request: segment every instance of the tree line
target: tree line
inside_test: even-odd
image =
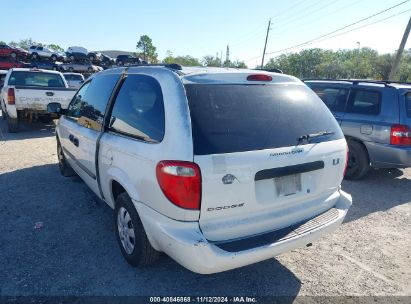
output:
[[[396,54],[380,54],[374,49],[363,47],[364,48],[354,50],[344,49],[336,51],[322,49],[318,48],[306,49],[296,53],[287,53],[271,59],[264,65],[264,69],[279,69],[288,74],[293,75],[299,78],[344,79],[350,78],[365,79],[387,80]],[[186,66],[201,66],[218,67],[247,68],[246,64],[240,60],[223,60],[217,55],[206,55],[201,58],[197,58],[190,55],[179,55],[175,56],[172,51],[168,50],[165,57],[161,61],[158,57],[157,49],[154,45],[152,39],[147,35],[141,35],[137,42],[135,55],[151,63],[176,63]],[[408,49],[403,55],[397,75],[395,80],[407,82],[411,82],[411,49]],[[15,47],[20,47],[27,50],[31,45],[45,46],[56,51],[65,51],[62,47],[57,44],[47,44],[34,41],[30,38],[20,40],[19,42],[11,41],[9,45]],[[0,40],[0,44],[5,43]]]
[[[312,78],[339,79],[355,78],[360,79],[388,80],[390,71],[395,58],[395,54],[378,54],[377,51],[370,48],[362,47],[364,48],[353,50],[341,50],[335,51],[316,48],[303,50],[298,53],[283,54],[275,58],[270,59],[268,63],[264,66],[265,69],[280,68],[285,74],[290,74],[303,79]],[[411,49],[404,52],[395,81],[411,82]]]

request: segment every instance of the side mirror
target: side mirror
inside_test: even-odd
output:
[[[62,111],[61,104],[56,102],[52,102],[47,105],[47,111],[48,113],[59,114],[59,115],[63,114]]]

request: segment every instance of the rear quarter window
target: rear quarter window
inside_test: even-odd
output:
[[[349,90],[348,89],[332,87],[318,87],[310,85],[311,89],[316,93],[327,106],[331,111],[338,112],[342,112],[346,109],[345,108],[347,102],[348,94]]]
[[[222,154],[293,146],[298,145],[298,138],[304,135],[326,131],[335,133],[333,135],[321,137],[321,141],[328,141],[343,138],[341,129],[329,110],[319,98],[308,88],[304,85],[273,85],[244,85],[186,84],[185,86],[191,115],[194,155]]]
[[[362,89],[352,89],[347,107],[347,112],[368,115],[379,115],[381,108],[381,93],[377,91]]]

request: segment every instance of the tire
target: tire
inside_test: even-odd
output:
[[[57,60],[57,58],[54,54],[53,56],[52,54],[51,59],[53,62]]]
[[[88,70],[89,73],[94,73],[94,71],[92,67],[89,67]]]
[[[31,59],[37,59],[38,58],[38,54],[36,53],[32,53],[31,57],[33,58]]]
[[[53,117],[52,117],[49,115],[43,115],[39,117],[38,120],[43,123],[51,123],[53,121]]]
[[[134,267],[142,267],[150,265],[157,260],[159,256],[159,252],[152,247],[148,239],[138,214],[130,198],[127,193],[121,193],[116,200],[116,206],[114,212],[114,220],[116,237],[122,253],[127,262]]]
[[[94,56],[89,56],[88,58],[92,63],[95,59]]]
[[[121,66],[123,66],[123,62],[122,61],[118,61],[118,65]]]
[[[366,175],[370,168],[369,157],[366,148],[360,143],[355,141],[349,140],[348,142],[349,152],[347,168],[346,173],[344,178],[348,180],[358,180],[362,178]]]
[[[10,53],[10,57],[14,59],[18,58],[17,57],[17,54],[15,52],[11,52],[13,53]]]
[[[75,175],[76,173],[68,163],[66,159],[60,143],[58,138],[57,141],[57,152],[59,168],[61,175],[65,177],[69,177]]]
[[[70,67],[68,68],[69,72],[74,72],[74,68],[72,67]]]
[[[6,119],[8,128],[8,132],[11,133],[17,133],[19,130],[18,119],[10,118],[7,114]]]
[[[69,55],[69,60],[72,61],[74,61],[75,57],[71,55],[70,57]]]

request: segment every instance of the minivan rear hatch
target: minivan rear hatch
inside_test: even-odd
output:
[[[186,83],[185,87],[191,116],[194,153],[194,162],[200,166],[202,181],[202,195],[199,225],[207,240],[216,241],[230,240],[284,228],[319,214],[331,208],[339,197],[338,188],[342,180],[346,156],[346,143],[339,125],[322,101],[308,88],[300,82],[265,83],[260,81],[253,83]]]

